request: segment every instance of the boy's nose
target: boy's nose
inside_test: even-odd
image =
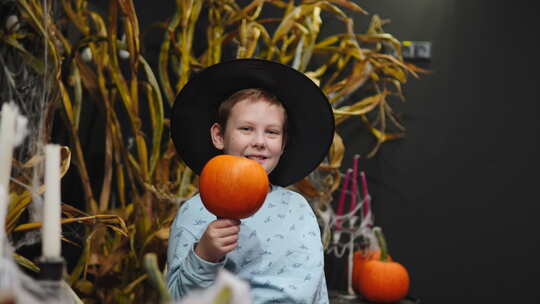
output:
[[[264,148],[265,146],[265,141],[264,134],[260,134],[258,133],[254,135],[252,141],[252,145],[257,148]]]

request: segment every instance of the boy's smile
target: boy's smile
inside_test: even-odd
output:
[[[243,100],[235,104],[231,110],[224,132],[219,124],[215,123],[211,128],[211,133],[213,142],[216,148],[227,154],[246,157],[254,160],[260,163],[264,168],[268,174],[276,167],[283,152],[284,145],[283,140],[284,136],[284,132],[283,128],[285,117],[284,109],[277,105],[273,105],[263,100]]]

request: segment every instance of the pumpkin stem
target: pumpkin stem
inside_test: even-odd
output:
[[[374,226],[373,231],[379,244],[380,250],[380,260],[383,261],[388,261],[388,249],[386,241],[384,236],[380,227],[375,227]]]

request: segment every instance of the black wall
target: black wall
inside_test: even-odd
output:
[[[433,57],[429,67],[433,73],[407,83],[405,92],[407,101],[401,108],[408,131],[405,139],[385,145],[378,156],[362,163],[369,177],[377,224],[382,226],[387,236],[393,257],[407,266],[411,275],[411,293],[428,303],[538,303],[540,298],[536,289],[540,272],[538,257],[540,253],[537,218],[540,209],[538,196],[539,98],[538,79],[538,26],[534,20],[538,11],[525,5],[523,1],[458,1],[424,0],[395,1],[387,0],[356,1],[371,12],[393,21],[385,28],[401,40],[427,40],[433,42]],[[341,128],[349,148],[346,167],[350,166],[352,155],[365,150],[363,142],[355,142],[355,135],[362,132],[359,123],[350,122]]]

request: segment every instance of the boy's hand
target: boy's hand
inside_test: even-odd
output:
[[[209,224],[196,247],[195,252],[199,257],[209,262],[217,263],[228,253],[235,249],[237,246],[238,238],[238,234],[240,230],[240,221],[231,219],[217,219]]]

